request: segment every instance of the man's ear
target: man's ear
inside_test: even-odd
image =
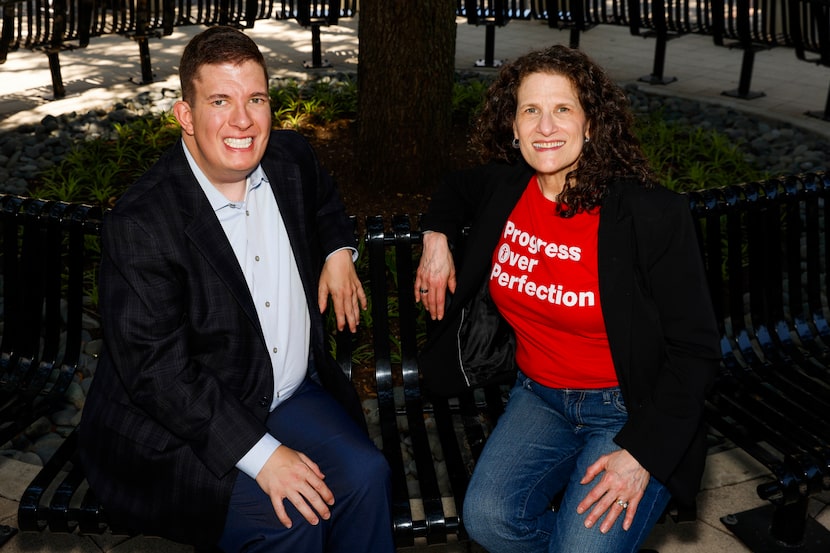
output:
[[[188,103],[182,100],[175,102],[173,108],[173,112],[181,127],[184,133],[192,136],[194,134],[192,116],[192,111]]]

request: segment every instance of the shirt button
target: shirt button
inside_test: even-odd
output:
[[[265,304],[266,307],[270,307],[270,302],[268,301],[266,301]]]
[[[257,262],[260,261],[260,256],[256,255],[258,256],[255,256],[255,259]]]
[[[277,353],[278,352],[278,348],[276,347],[273,348],[273,353]]]

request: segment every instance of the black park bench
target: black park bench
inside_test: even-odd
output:
[[[710,425],[765,466],[771,473],[769,481],[758,486],[756,493],[770,504],[747,512],[727,514],[720,520],[753,551],[817,553],[830,550],[830,532],[808,515],[808,499],[830,489],[830,331],[827,264],[830,259],[830,175],[818,172],[690,194],[691,208],[697,222],[713,302],[721,327],[722,370],[706,408]]]
[[[275,9],[275,19],[295,19],[303,28],[310,28],[312,35],[312,60],[302,62],[305,68],[324,68],[331,67],[331,63],[322,56],[321,26],[332,26],[337,25],[340,18],[346,18],[355,17],[357,12],[357,0],[281,0],[281,6]]]
[[[364,275],[371,298],[372,335],[370,339],[373,364],[367,375],[365,349],[350,332],[331,335],[338,362],[358,385],[368,383],[370,399],[369,423],[393,470],[393,516],[397,546],[406,548],[420,538],[430,544],[446,542],[449,536],[466,537],[458,515],[471,468],[481,450],[492,422],[499,416],[504,402],[503,391],[497,388],[431,404],[421,395],[416,360],[419,336],[423,336],[425,322],[414,302],[412,277],[421,235],[411,228],[408,217],[396,217],[389,232],[379,217],[367,219],[363,257],[368,263]],[[12,328],[11,321],[39,311],[35,306],[44,299],[30,289],[42,287],[35,274],[54,282],[46,301],[46,316],[14,329],[35,348],[26,355],[26,367],[37,366],[39,360],[56,355],[36,347],[41,335],[67,331],[66,347],[73,352],[57,352],[65,361],[51,373],[72,379],[81,345],[82,300],[88,292],[83,277],[91,268],[84,262],[88,241],[96,242],[101,224],[101,211],[87,206],[0,195],[3,208],[4,281],[6,330]],[[20,530],[95,534],[109,531],[117,535],[126,532],[109,524],[106,509],[89,489],[77,457],[77,437],[75,431],[69,435],[24,491],[17,513]],[[1,375],[10,396],[38,399],[37,415],[46,414],[61,394],[43,379],[36,381],[16,365]],[[8,433],[21,430],[34,419],[35,411],[26,404],[15,412],[0,412],[12,425]],[[57,259],[73,263],[30,265],[44,253],[44,240]],[[63,300],[75,306],[64,315],[47,307]],[[10,382],[31,382],[26,395],[6,385]],[[13,279],[10,259],[29,273]],[[18,309],[8,298],[26,299],[28,309]],[[3,337],[4,353],[9,340],[7,331]],[[68,278],[69,286],[60,286]]]
[[[2,262],[3,334],[0,343],[0,443],[5,443],[38,418],[57,409],[76,374],[81,351],[84,309],[86,236],[97,235],[100,221],[100,210],[85,205],[58,203],[7,195],[0,197],[0,223],[2,227]]]
[[[474,63],[474,67],[485,67],[492,68],[502,66],[502,61],[494,58],[495,46],[495,31],[497,27],[502,27],[512,20],[531,20],[534,15],[530,0],[456,0],[456,16],[465,17],[468,24],[477,26],[485,25],[485,56]]]
[[[830,0],[789,0],[789,32],[798,59],[820,65],[824,67],[830,67]],[[823,110],[809,110],[806,114],[830,122],[830,88],[827,97]]]
[[[325,67],[321,56],[320,25],[336,25],[340,18],[355,17],[357,8],[355,0],[278,0],[241,0],[237,2],[201,0],[137,0],[129,2],[101,2],[94,0],[0,0],[0,64],[4,63],[10,54],[18,49],[41,50],[48,56],[54,99],[66,97],[66,89],[61,70],[60,54],[71,50],[88,46],[92,38],[110,35],[120,35],[135,41],[139,48],[140,78],[131,79],[137,84],[153,83],[155,77],[151,59],[150,40],[170,36],[175,28],[194,25],[228,25],[240,28],[252,28],[257,20],[272,19],[294,19],[302,26],[311,28],[312,36],[313,60],[306,67]]]
[[[830,220],[830,175],[813,173],[688,194],[722,335],[723,368],[707,406],[707,420],[720,438],[741,447],[770,470],[769,480],[758,487],[758,494],[770,504],[747,513],[724,513],[723,523],[753,550],[783,551],[818,543],[818,548],[794,549],[810,553],[829,550],[828,532],[806,513],[808,498],[830,489],[830,339],[827,265],[830,255],[827,224]],[[398,547],[467,539],[460,513],[470,473],[507,396],[505,388],[482,389],[448,400],[431,399],[422,393],[416,353],[428,328],[427,318],[413,300],[413,278],[422,236],[409,216],[396,216],[389,222],[373,216],[366,220],[359,269],[370,297],[371,337],[362,338],[346,333],[332,335],[337,360],[366,398],[369,424],[392,469],[394,532]],[[85,485],[83,472],[75,460],[74,434],[67,439],[25,491],[19,506],[18,521],[21,531],[101,533],[120,529],[109,527],[105,509]],[[98,234],[97,212],[80,226],[92,238]],[[22,209],[13,217],[3,217],[4,241],[8,239],[7,224],[16,217],[25,217]],[[1,203],[29,201],[7,196]],[[73,214],[80,206],[60,206]],[[686,520],[690,513],[676,513]]]

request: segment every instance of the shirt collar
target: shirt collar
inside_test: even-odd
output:
[[[241,202],[231,202],[211,183],[198,165],[183,140],[182,145],[184,149],[185,157],[199,184],[214,211],[231,206],[241,206],[247,203],[248,194],[252,191],[257,189],[264,183],[269,183],[260,163],[248,176],[247,181],[246,198]]]

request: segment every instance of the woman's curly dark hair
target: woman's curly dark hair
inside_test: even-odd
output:
[[[599,206],[608,184],[617,177],[633,177],[648,186],[654,185],[654,177],[637,138],[632,131],[634,120],[628,100],[623,90],[606,75],[605,71],[581,51],[560,45],[531,52],[502,67],[497,78],[488,90],[482,110],[477,119],[472,142],[485,160],[502,160],[512,163],[522,160],[520,151],[510,146],[514,137],[513,128],[517,107],[517,91],[524,78],[532,74],[545,73],[564,76],[572,83],[586,116],[590,131],[590,141],[586,143],[575,168],[567,174],[565,186],[560,196],[560,204],[568,207],[559,214],[567,216]]]

